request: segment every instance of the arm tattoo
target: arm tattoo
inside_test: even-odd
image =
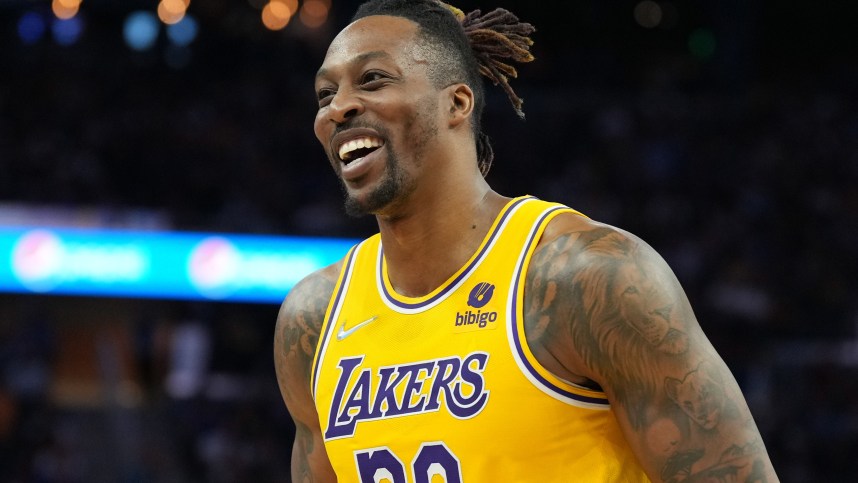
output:
[[[309,383],[311,367],[328,303],[335,284],[334,280],[321,276],[316,276],[305,280],[294,289],[297,300],[293,303],[284,303],[280,316],[281,322],[277,336],[277,350],[283,351],[287,356],[293,356],[298,365],[299,374]],[[285,364],[287,357],[277,359],[279,364]]]
[[[276,373],[283,397],[296,425],[295,441],[293,447],[291,473],[294,481],[309,482],[315,481],[331,470],[325,461],[324,447],[320,443],[317,416],[312,396],[310,384],[312,365],[325,313],[335,285],[335,271],[326,269],[303,280],[295,287],[282,305],[278,319],[274,344]]]
[[[525,327],[529,345],[567,368],[582,364],[604,388],[630,429],[626,435],[639,456],[658,472],[664,482],[721,481],[767,481],[768,458],[756,428],[739,389],[725,365],[703,335],[680,286],[663,260],[641,241],[614,228],[597,226],[587,231],[568,233],[547,242],[535,252],[528,270],[525,297]]]
[[[635,427],[640,427],[646,409],[634,406],[644,395],[652,395],[663,384],[664,372],[662,366],[685,354],[688,348],[688,336],[680,323],[675,305],[653,289],[653,281],[647,280],[634,257],[635,249],[631,241],[609,228],[598,228],[591,231],[561,236],[535,253],[528,276],[525,296],[526,322],[537,324],[538,328],[527,333],[541,335],[536,345],[551,346],[553,341],[568,341],[578,352],[589,369],[613,383],[615,396],[629,412],[629,419]]]
[[[296,422],[295,450],[301,455],[311,455],[314,451],[314,440],[312,432],[307,426],[299,421]],[[309,463],[309,458],[304,457],[302,458],[293,458],[291,471],[294,481],[310,483],[315,480],[312,470]]]

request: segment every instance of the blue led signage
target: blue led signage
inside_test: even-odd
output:
[[[197,233],[171,233],[140,231],[0,228],[0,291],[9,292],[77,295],[141,297],[171,299],[198,299],[270,303],[279,303],[296,282],[308,274],[341,259],[356,240],[322,238],[257,236]]]

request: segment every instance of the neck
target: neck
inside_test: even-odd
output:
[[[389,279],[398,294],[414,297],[426,295],[438,287],[466,263],[482,242],[497,215],[508,200],[491,190],[485,181],[480,177],[475,186],[446,190],[440,194],[433,193],[428,197],[416,196],[395,215],[377,215]]]

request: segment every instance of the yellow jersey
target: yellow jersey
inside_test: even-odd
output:
[[[579,213],[564,206],[522,196],[510,201],[497,217],[475,254],[441,286],[424,297],[404,297],[395,292],[388,278],[380,234],[358,243],[347,255],[325,317],[313,365],[311,386],[329,458],[340,482],[428,483],[433,482],[649,482],[621,433],[605,394],[560,380],[540,365],[526,345],[522,304],[527,267],[537,242],[551,218],[563,212]]]

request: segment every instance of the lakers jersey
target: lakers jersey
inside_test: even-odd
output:
[[[533,250],[548,222],[557,214],[574,210],[527,196],[511,200],[497,217],[480,246],[467,263],[438,288],[424,297],[411,298],[396,294],[389,280],[379,234],[355,246],[348,254],[328,308],[314,362],[311,383],[327,453],[340,482],[428,483],[433,482],[629,482],[648,481],[620,432],[604,393],[563,382],[541,366],[527,347],[524,333],[522,304],[526,272]]]

